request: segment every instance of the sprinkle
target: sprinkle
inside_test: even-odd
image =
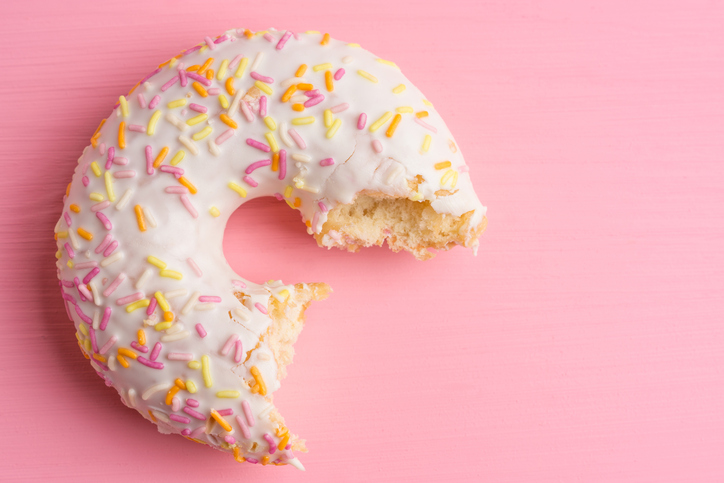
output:
[[[437,170],[440,170],[445,169],[451,167],[451,162],[449,161],[445,161],[434,164],[434,168]]]
[[[274,83],[274,79],[270,77],[266,76],[264,76],[254,71],[253,70],[250,74],[250,75],[253,79],[261,81],[268,84]]]
[[[191,334],[187,331],[183,331],[163,336],[159,339],[163,342],[172,342],[176,341],[181,340],[189,336]]]
[[[263,120],[267,127],[271,130],[276,130],[276,124],[274,120],[271,116],[265,116]]]
[[[138,356],[137,359],[138,362],[148,367],[155,369],[159,369],[159,370],[164,368],[164,364],[159,362],[149,360],[141,356]]]
[[[184,159],[185,155],[185,151],[183,150],[179,150],[171,159],[169,163],[170,163],[171,166],[176,166]]]
[[[196,116],[187,120],[186,123],[190,126],[192,126],[202,122],[208,119],[208,115],[206,114],[200,114]]]
[[[131,195],[133,191],[129,187],[124,193],[116,205],[116,210],[120,210],[124,208],[130,199]]]
[[[208,97],[208,93],[204,87],[199,83],[199,82],[195,81],[192,84],[192,88],[203,98]]]
[[[279,166],[280,166],[278,179],[282,180],[285,178],[286,174],[286,150],[282,149],[279,153]]]
[[[252,388],[252,392],[258,388],[258,392],[261,396],[265,396],[267,394],[267,390],[266,385],[261,375],[259,369],[255,366],[250,367],[250,371],[255,380],[257,385]]]
[[[429,134],[426,134],[421,148],[423,152],[428,152],[429,149],[431,144],[432,138]]]
[[[119,252],[116,253],[108,257],[103,259],[100,263],[100,267],[105,267],[123,258],[123,255]]]
[[[326,87],[329,92],[331,92],[334,90],[333,77],[332,72],[328,69],[325,73],[325,81]]]
[[[119,355],[118,355],[117,359],[121,365],[125,368],[129,368],[130,366],[130,365],[126,359],[123,356]]]
[[[180,107],[185,106],[187,102],[186,99],[178,99],[173,101],[172,101],[167,104],[167,107],[172,109]]]
[[[115,343],[118,339],[117,335],[112,335],[108,340],[98,351],[99,354],[105,354]]]
[[[139,105],[141,108],[145,108],[146,106],[146,102],[145,98],[142,93],[138,93],[137,98]]]
[[[150,387],[143,392],[141,396],[143,400],[148,400],[151,396],[157,392],[164,391],[168,390],[171,386],[171,384],[165,383],[160,383]]]
[[[198,323],[195,327],[200,337],[202,338],[206,337],[207,333],[202,325],[203,324]]]
[[[177,75],[161,86],[161,91],[164,92],[180,80],[180,77]],[[183,86],[183,81],[182,84]]]
[[[160,151],[153,163],[153,168],[158,168],[163,162],[169,151],[169,148],[165,145]]]
[[[344,103],[333,107],[329,109],[330,112],[334,114],[345,111],[349,108],[349,104],[348,103]]]
[[[329,139],[333,137],[337,132],[342,123],[342,120],[338,118],[339,119],[336,119],[332,125],[328,130],[325,136]]]
[[[272,164],[272,161],[268,159],[264,159],[264,160],[257,161],[251,164],[246,168],[245,172],[246,174],[250,174],[255,170],[261,167],[268,166]]]
[[[209,209],[209,213],[214,217],[216,217],[220,216],[220,212],[217,207],[213,206]]]
[[[284,46],[290,37],[291,37],[292,33],[291,31],[287,30],[278,42],[276,46],[276,50],[281,50]]]
[[[221,355],[227,355],[231,349],[231,348],[239,338],[239,336],[235,334],[232,334],[221,349],[220,352]]]
[[[146,225],[144,215],[142,209],[140,205],[135,205],[134,210],[137,219],[138,227],[141,232],[145,232],[146,230]]]
[[[189,353],[168,353],[166,357],[167,357],[168,360],[181,361],[189,361],[193,360],[193,354]]]
[[[211,409],[210,413],[212,414],[211,415],[219,424],[225,431],[229,432],[233,431],[233,429],[226,420],[213,409]]]
[[[227,186],[236,192],[242,197],[246,197],[248,195],[247,194],[246,190],[242,187],[232,182],[229,182]]]
[[[265,134],[265,138],[266,138],[269,144],[271,151],[275,153],[279,151],[279,147],[274,136],[273,132],[269,132]]]
[[[211,126],[206,126],[205,128],[198,132],[192,135],[193,140],[198,141],[203,139],[209,135],[212,131],[212,130]]]
[[[388,129],[386,132],[386,136],[388,137],[392,137],[395,131],[401,120],[402,117],[400,113],[396,114]]]
[[[77,230],[78,234],[83,238],[89,241],[93,239],[93,235],[91,233],[80,227]]]
[[[120,298],[116,300],[116,305],[123,306],[121,305],[126,305],[143,299],[144,298],[144,294],[142,292],[138,292],[133,294]]]
[[[399,113],[413,113],[414,111],[412,107],[408,106],[403,106],[396,108],[396,112]]]
[[[234,129],[228,129],[216,138],[214,142],[217,146],[222,144],[229,139],[234,135]]]
[[[187,258],[187,263],[191,266],[192,270],[196,273],[197,276],[201,277],[204,274],[196,263],[192,258]],[[203,301],[200,296],[199,300],[203,302]]]
[[[250,60],[246,57],[242,57],[240,61],[237,69],[234,75],[235,78],[240,78],[242,77],[247,66]]]
[[[96,176],[96,177],[100,177],[101,176],[101,172],[99,167],[97,163],[95,161],[90,164],[91,169]],[[110,154],[110,149],[109,152]]]
[[[394,67],[399,68],[395,63],[390,61],[379,58],[376,59],[376,61]]]
[[[253,427],[255,425],[255,421],[252,410],[248,401],[244,400],[243,402],[242,400],[242,408],[247,421],[247,423],[249,427]]]
[[[209,109],[204,106],[198,104],[192,103],[189,105],[189,109],[193,110],[194,111],[202,113],[206,113],[208,110]]]
[[[244,176],[242,179],[248,184],[253,187],[257,187],[258,186],[258,182],[257,182],[252,178],[249,176]]]
[[[305,108],[303,104],[296,103],[292,105],[292,109],[297,112],[302,112]]]
[[[143,299],[126,306],[125,310],[129,313],[134,311],[140,308],[144,308],[149,306],[151,300],[147,299]]]
[[[377,130],[381,127],[393,116],[391,112],[390,113],[389,111],[384,114],[376,121],[370,126],[369,131],[373,132]]]
[[[265,306],[264,306],[260,303],[256,302],[258,303],[255,303],[255,307],[262,313],[266,315],[268,312]]]
[[[302,77],[305,73],[307,69],[307,65],[305,64],[301,64],[298,68],[295,74],[295,77]]]
[[[198,155],[199,151],[198,147],[196,145],[192,140],[187,137],[183,135],[182,135],[177,139],[194,155]]]
[[[199,87],[204,86],[208,87],[212,85],[212,81],[203,76],[196,73],[190,72],[187,71],[187,76],[201,84]]]
[[[372,146],[374,150],[376,153],[380,153],[383,151],[383,147],[381,142],[378,140],[373,140],[372,142]]]
[[[203,355],[201,359],[202,367],[202,374],[204,381],[205,387],[209,388],[212,387],[213,383],[210,371],[210,360],[208,355]]]
[[[157,323],[153,328],[157,331],[164,331],[172,327],[173,323],[172,321],[166,321],[161,323]]]
[[[378,83],[378,79],[376,77],[369,73],[363,70],[358,70],[357,73],[364,78],[374,83]]]
[[[322,166],[330,166],[335,164],[333,158],[326,158],[322,160],[321,160],[319,164]]]
[[[433,133],[437,133],[437,129],[434,127],[428,124],[418,117],[415,117],[414,121],[425,128],[433,132]]]
[[[333,67],[334,66],[330,63],[322,63],[324,64],[320,64],[313,66],[313,70],[314,72],[318,72],[323,70],[332,69]]]
[[[156,342],[151,353],[149,357],[151,361],[155,361],[160,353],[162,349],[162,345],[160,342]]]
[[[258,149],[267,153],[271,151],[270,147],[262,143],[251,138],[247,138],[246,141],[248,145]]]
[[[238,127],[237,123],[230,118],[225,114],[222,113],[220,116],[221,121],[233,129],[237,129]]]
[[[137,355],[137,354],[130,350],[122,347],[118,349],[118,354],[122,355],[131,359],[132,359],[136,360],[138,356]]]
[[[199,420],[203,421],[206,419],[204,415],[197,411],[187,406],[183,408],[183,411],[187,414]]]
[[[216,393],[216,397],[219,398],[238,398],[242,395],[239,391],[231,390],[226,390],[224,391],[220,391]]]
[[[406,87],[404,84],[401,84],[392,89],[392,91],[393,93],[398,94],[403,93],[401,92],[405,91]]]
[[[111,255],[118,246],[119,245],[118,241],[112,241],[104,251],[102,255],[107,256]]]
[[[154,292],[154,297],[158,304],[164,312],[170,311],[171,310],[169,305],[162,292],[158,291]]]
[[[263,36],[266,40],[270,42],[274,42],[276,40],[270,33],[266,32],[263,35]]]
[[[217,72],[217,80],[222,81],[225,76],[227,69],[229,65],[229,60],[227,59],[223,59],[225,60],[222,60],[221,64]]]
[[[284,102],[288,102],[291,98],[293,94],[298,90],[297,85],[292,84],[294,85],[289,86],[288,88],[282,96],[281,101]]]
[[[234,360],[236,363],[240,363],[242,359],[243,351],[242,341],[240,340],[236,340],[235,343],[235,351]]]
[[[348,64],[354,61],[353,57],[348,55],[342,58],[342,62],[345,64]]]
[[[190,127],[180,119],[170,112],[166,114],[165,119],[181,131],[185,131]]]
[[[170,278],[178,280],[182,280],[183,276],[180,272],[166,269],[162,269],[164,270],[160,270],[159,275],[163,277]],[[182,195],[182,197],[184,196],[186,195]]]
[[[292,146],[293,148],[293,141],[291,137],[289,136],[286,122],[281,122],[279,127],[279,131],[280,137],[284,143],[286,145],[291,148]]]
[[[257,80],[254,84],[256,87],[268,95],[272,95],[273,91],[268,85],[261,81]]]
[[[191,420],[189,418],[181,416],[174,414],[170,414],[169,417],[171,420],[185,424],[189,424]]]
[[[315,122],[315,120],[314,116],[307,116],[309,117],[293,118],[291,122],[294,125],[306,125],[311,124]],[[290,131],[290,136],[291,134],[291,129]]]
[[[246,101],[241,101],[241,110],[246,119],[250,122],[254,121],[255,117],[248,104]]]
[[[428,117],[429,113],[426,111],[420,111],[415,114],[417,118],[421,118]]]
[[[311,156],[303,154],[297,153],[296,153],[292,155],[292,159],[296,161],[303,162],[307,162],[311,161]]]

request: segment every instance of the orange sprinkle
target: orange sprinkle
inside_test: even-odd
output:
[[[245,29],[244,35],[249,39],[251,39],[253,37],[253,33],[248,29]]]
[[[332,92],[334,89],[333,78],[332,74],[330,70],[325,71],[325,79],[326,87],[329,92]]]
[[[223,428],[228,432],[232,432],[232,428],[230,424],[220,415],[216,411],[212,409],[211,411],[211,415],[219,424]]]
[[[156,417],[152,414],[151,410],[148,410],[148,413],[153,422],[156,423],[157,421]]]
[[[119,149],[123,149],[126,147],[125,138],[125,121],[123,121],[119,124],[118,139],[118,143]]]
[[[278,446],[279,451],[280,450],[283,450],[287,445],[289,441],[290,437],[290,435],[287,431],[287,433],[281,440]]]
[[[171,60],[170,59],[158,65],[158,68],[162,68],[170,63]]]
[[[283,102],[288,102],[292,96],[297,90],[298,89],[297,85],[291,85],[285,92],[282,97],[281,100]]]
[[[214,75],[214,70],[212,69],[210,69],[206,71],[206,77],[208,80],[212,80]]]
[[[135,205],[134,209],[137,219],[139,229],[142,233],[146,231],[146,227],[145,218],[142,209],[140,205]]]
[[[272,161],[271,170],[275,172],[279,170],[279,153],[275,152],[272,157]]]
[[[261,464],[265,466],[266,465],[269,463],[270,459],[271,458],[267,455],[266,455],[261,458]]]
[[[225,124],[234,129],[235,129],[239,128],[236,122],[230,118],[229,118],[227,114],[221,113],[220,118]],[[229,78],[232,79],[234,78]]]
[[[259,388],[258,390],[259,394],[263,396],[267,394],[267,390],[266,385],[263,379],[259,370],[256,366],[251,366],[250,371],[256,382]]]
[[[132,87],[128,94],[129,97],[131,95],[140,84],[140,81],[139,81]]]
[[[428,116],[428,112],[426,111],[420,111],[416,113],[416,117],[419,118],[423,118]]]
[[[78,234],[83,238],[89,241],[93,239],[93,235],[91,233],[80,227],[77,230]]]
[[[242,463],[246,461],[244,457],[240,455],[240,449],[237,445],[233,447],[233,452],[234,458],[237,462]]]
[[[214,61],[214,58],[209,57],[198,69],[198,73],[199,75],[203,75],[210,66]]]
[[[186,385],[184,382],[184,381],[179,378],[176,378],[174,382],[176,386],[177,386],[182,390],[186,390]]]
[[[197,92],[200,96],[204,98],[208,96],[208,94],[206,90],[201,84],[196,81],[192,82],[192,86]]]
[[[200,66],[198,65],[193,65],[186,69],[188,73],[189,72],[195,72],[199,70]]]
[[[170,311],[165,311],[163,315],[164,321],[173,321],[174,317],[174,314]]]
[[[330,35],[327,33],[325,33],[320,43],[322,45],[326,45],[328,44],[330,39]]]
[[[304,91],[313,90],[313,85],[309,83],[299,83],[298,85],[297,83],[297,88]]]
[[[233,96],[236,92],[233,83],[234,85],[234,77],[232,76],[226,80],[225,85],[226,90],[229,95]]]
[[[96,353],[94,355],[93,353],[93,358],[99,361],[104,363],[106,362],[106,358],[103,355]]]
[[[187,188],[188,188],[190,193],[192,194],[196,194],[198,190],[197,189],[190,181],[183,176],[180,176],[178,180],[180,184],[181,184]]]
[[[296,197],[294,201],[294,207],[300,207],[302,203],[301,199],[298,197]]]
[[[139,329],[137,332],[137,336],[138,342],[140,345],[145,346],[146,342],[146,337],[145,332],[143,329]]]
[[[74,213],[79,213],[81,210],[79,206],[75,204],[71,204],[69,207],[71,211],[76,212]],[[67,197],[67,192],[66,195]]]
[[[295,77],[302,77],[305,73],[307,69],[307,65],[305,64],[301,64],[297,70],[295,74]]]
[[[386,136],[388,137],[392,137],[397,127],[401,120],[402,117],[400,113],[396,114],[387,131],[386,132]]]
[[[165,147],[163,148],[162,148],[155,160],[153,164],[153,168],[158,168],[163,162],[169,151],[169,147]]]
[[[117,357],[117,359],[121,365],[125,368],[129,368],[130,366],[129,362],[121,355],[119,354]]]
[[[304,105],[299,103],[296,103],[292,105],[292,109],[295,111],[301,112],[305,109]]]
[[[168,391],[165,399],[165,403],[168,405],[172,405],[172,400],[175,394],[179,392],[180,390],[179,386],[173,385]]]
[[[96,137],[98,133],[99,135],[100,130],[106,121],[106,119],[103,119],[100,123],[99,125],[95,131],[92,137]]]
[[[73,183],[68,183],[66,190],[66,196],[68,196],[70,191],[71,185]]]
[[[135,360],[138,357],[137,354],[130,350],[126,348],[122,347],[118,348],[118,354],[122,356],[128,357]]]
[[[451,167],[451,162],[449,161],[445,161],[434,164],[434,168],[437,170],[440,170],[445,169]]]

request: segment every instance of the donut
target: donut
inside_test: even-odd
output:
[[[284,284],[280,279],[257,284],[233,272],[223,256],[222,240],[228,217],[247,200],[270,195],[299,211],[308,231],[320,246],[352,251],[386,242],[393,251],[406,250],[421,260],[458,245],[477,250],[479,237],[486,226],[486,209],[475,195],[463,156],[446,125],[430,103],[393,62],[378,57],[354,44],[332,39],[327,33],[236,29],[202,42],[165,62],[118,99],[109,117],[101,122],[80,157],[63,200],[63,210],[55,228],[57,273],[63,300],[81,350],[99,376],[119,393],[122,402],[156,425],[161,433],[176,434],[228,453],[240,462],[304,467],[294,453],[306,452],[305,441],[290,431],[271,399],[294,356],[293,346],[304,324],[304,311],[312,301],[324,299],[331,290],[325,283]]]

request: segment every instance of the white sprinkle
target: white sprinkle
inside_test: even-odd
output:
[[[317,188],[308,186],[304,184],[299,184],[301,185],[297,185],[297,188],[307,191],[311,193],[319,193],[319,189]]]
[[[244,94],[244,91],[240,89],[236,93],[231,102],[227,114],[230,118],[234,116],[238,111],[239,105]]]
[[[342,58],[342,61],[344,64],[348,64],[352,62],[353,61],[353,57],[348,55]]]
[[[260,63],[264,56],[264,52],[259,52],[256,56],[249,69],[249,72],[256,71]]]
[[[100,265],[101,267],[105,267],[123,258],[123,256],[121,252],[116,252],[110,256],[101,260]]]
[[[289,135],[288,136],[287,127],[287,123],[284,121],[280,123],[279,129],[279,133],[283,143],[288,147],[290,148],[294,147],[294,145],[293,141]]]
[[[173,114],[174,113],[169,112],[165,117],[166,120],[181,131],[183,132],[190,128],[189,127],[185,122],[184,122]]]
[[[146,207],[142,208],[149,226],[153,228],[157,227],[157,223],[155,219],[150,211],[148,207]]]
[[[303,103],[310,99],[304,94],[295,94],[290,98],[290,102],[294,104],[297,103]]]
[[[183,331],[169,335],[165,335],[160,338],[161,343],[162,342],[171,342],[181,340],[189,336],[191,334],[187,331]]]
[[[307,81],[302,77],[292,77],[290,78],[285,80],[281,82],[280,81],[280,86],[285,89],[289,88],[292,85],[299,83],[304,83]]]
[[[172,384],[164,383],[159,383],[148,388],[143,392],[141,396],[143,400],[148,400],[150,396],[157,392],[166,390],[170,388]]]
[[[168,423],[171,421],[170,420],[166,414],[158,411],[151,411],[152,414],[158,419],[166,423]]]
[[[98,330],[100,322],[100,309],[95,309],[93,315],[92,322],[92,326],[94,330]],[[92,288],[94,288],[93,293],[95,296],[95,287]]]
[[[197,291],[192,294],[190,298],[181,310],[181,314],[185,315],[189,313],[196,303],[198,299],[198,298],[201,294],[201,293]]]
[[[100,373],[102,370],[100,366],[92,359],[91,360],[91,365],[96,371]]]
[[[249,321],[251,317],[250,311],[245,307],[241,308],[235,308],[233,313],[244,321]]]
[[[295,161],[298,161],[306,163],[312,160],[311,156],[305,154],[297,153],[296,153],[291,156]]]
[[[212,139],[208,140],[208,144],[209,152],[214,156],[218,157],[220,154],[220,150],[218,146]]]
[[[167,359],[169,360],[184,361],[189,361],[193,360],[193,354],[189,353],[168,353],[167,355]]]
[[[108,361],[108,366],[111,371],[115,371],[116,369],[116,359],[114,355],[110,355],[107,361]]]
[[[69,228],[68,232],[71,242],[72,247],[77,251],[80,247],[79,240],[75,232],[72,228]]]
[[[180,296],[184,296],[188,294],[188,290],[186,289],[177,289],[179,290],[168,291],[170,292],[165,292],[164,295],[166,299],[174,298]]]
[[[136,393],[135,389],[131,388],[128,392],[128,400],[129,404],[132,408],[136,406]]]
[[[213,303],[199,303],[194,306],[194,310],[201,311],[206,311],[215,309],[217,304]]]
[[[395,179],[404,172],[404,167],[400,166],[398,166],[388,177],[386,181],[387,184],[392,184],[393,180]]]
[[[124,193],[115,206],[116,210],[122,210],[127,204],[130,199],[132,193],[132,189],[128,188]]]
[[[183,330],[183,324],[179,323],[177,323],[172,325],[172,326],[165,330],[165,333],[171,335],[169,334],[174,334],[179,332]]]
[[[271,359],[269,355],[270,354],[262,353],[258,353],[257,356],[258,360],[265,361],[267,361]]]
[[[100,291],[97,286],[95,280],[91,280],[88,285],[92,288],[91,289],[94,303],[96,306],[101,306]]]
[[[146,283],[151,276],[153,272],[152,269],[148,268],[150,269],[146,269],[136,283],[135,286],[136,289],[142,289],[142,288]]]
[[[180,135],[178,139],[193,155],[197,155],[199,154],[199,150],[195,143],[190,139],[184,135]]]

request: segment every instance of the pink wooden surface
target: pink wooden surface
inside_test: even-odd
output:
[[[7,1],[0,16],[0,163],[2,335],[0,339],[1,422],[0,480],[117,481],[438,481],[724,481],[724,59],[724,3],[707,1],[595,2],[460,1],[428,2],[373,0],[358,4],[309,0],[305,2],[91,1]],[[489,207],[490,224],[477,258],[459,248],[426,263],[379,248],[354,255],[317,248],[294,213],[276,201],[256,200],[234,215],[227,230],[226,253],[233,267],[258,280],[328,281],[336,291],[328,301],[312,306],[289,377],[276,397],[292,428],[308,439],[307,471],[239,465],[225,455],[155,431],[100,382],[78,350],[55,285],[52,230],[75,160],[118,96],[161,61],[207,36],[236,26],[324,30],[397,62],[443,114],[467,157],[480,196]]]

